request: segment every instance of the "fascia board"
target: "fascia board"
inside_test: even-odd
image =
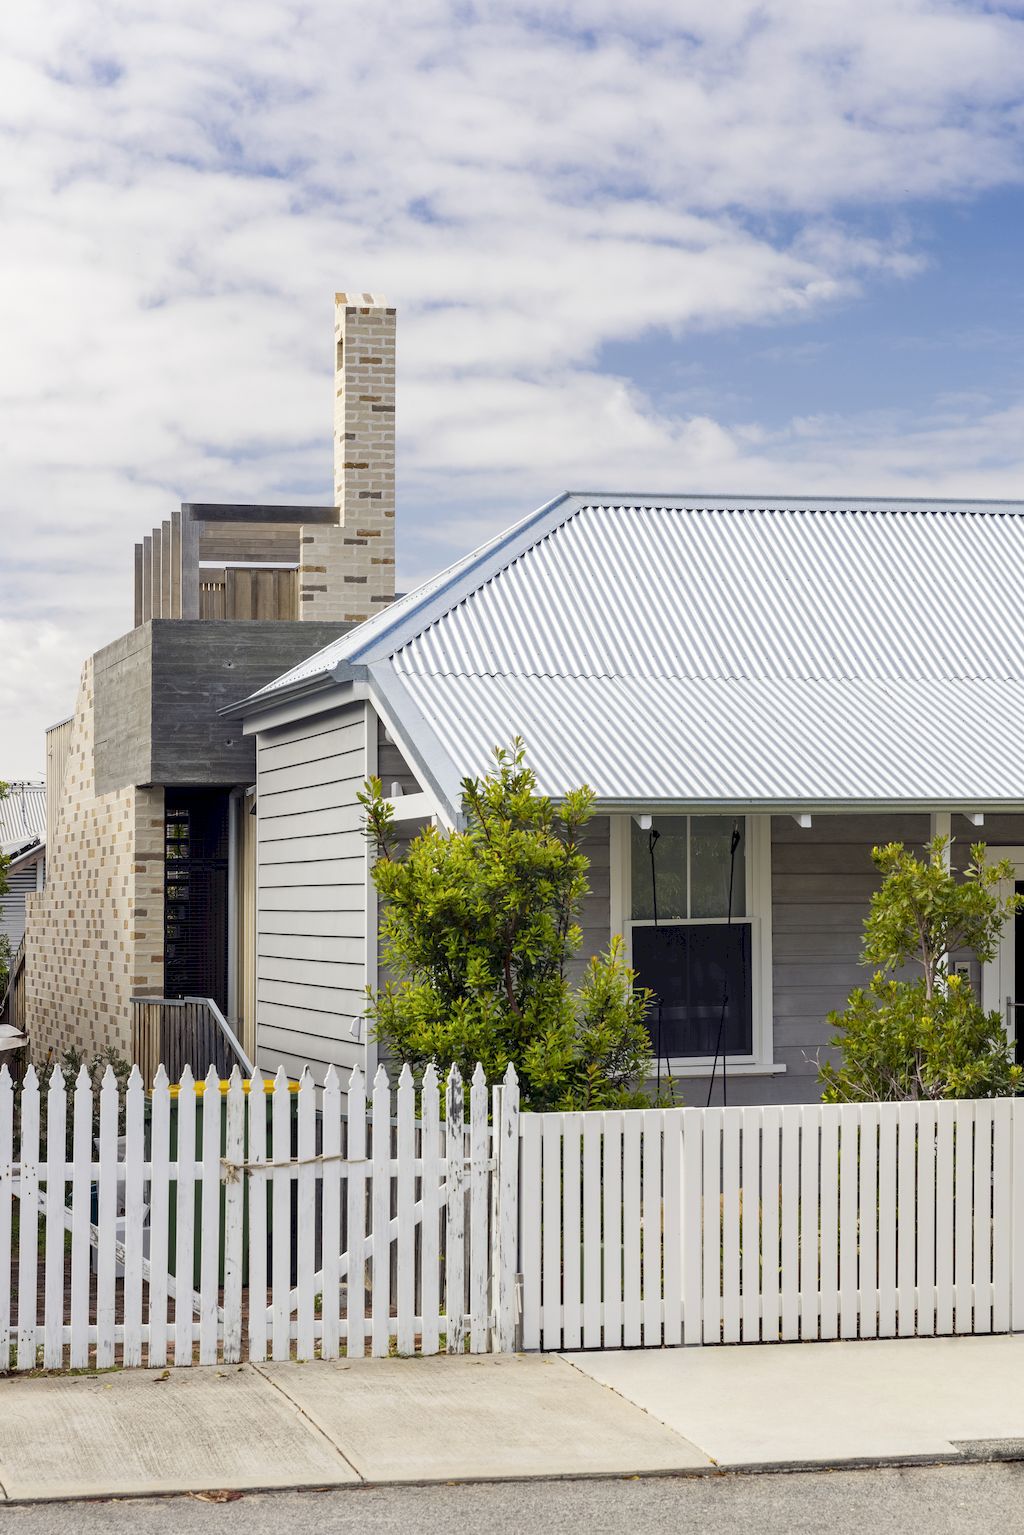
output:
[[[272,707],[264,707],[245,716],[242,723],[242,736],[261,734],[281,726],[292,724],[302,719],[324,713],[353,702],[364,701],[367,697],[366,681],[357,679],[340,683],[333,682],[328,673],[320,679],[321,685],[314,691],[276,701]]]
[[[594,800],[594,814],[616,813],[629,814],[655,813],[766,814],[789,816],[803,813],[817,815],[947,813],[1024,814],[1024,800],[944,799],[821,799],[677,798],[622,798],[600,797]],[[549,796],[554,804],[560,802],[556,796]]]
[[[464,775],[442,744],[433,725],[414,701],[390,661],[385,660],[369,666],[368,687],[370,701],[423,787],[436,801],[439,814],[453,828],[462,825],[461,782]]]

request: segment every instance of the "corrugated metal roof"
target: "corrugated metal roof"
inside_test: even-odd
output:
[[[745,679],[486,677],[424,675],[405,678],[406,687],[463,773],[483,773],[491,763],[491,747],[522,734],[542,792],[556,798],[585,781],[601,800],[634,805],[672,801],[704,805],[754,802],[787,805],[865,802],[969,806],[1024,801],[1024,681],[897,682],[862,679]]]
[[[485,769],[492,745],[521,733],[544,791],[556,795],[585,780],[607,801],[1024,804],[1024,503],[825,501],[684,497],[639,498],[579,496],[563,498],[374,620],[305,664],[307,677],[345,660],[364,660],[378,677],[397,676],[457,774]]]
[[[0,799],[0,848],[8,850],[14,846],[22,846],[33,838],[45,839],[46,827],[45,781],[19,781],[8,783],[8,794]]]
[[[1024,678],[1024,521],[1011,517],[927,513],[616,506],[585,506],[396,653],[396,665],[407,674],[734,678]]]

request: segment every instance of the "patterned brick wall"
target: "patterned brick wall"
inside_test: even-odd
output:
[[[336,355],[334,429],[335,501],[340,513],[340,526],[308,526],[301,529],[300,616],[306,619],[360,621],[395,599],[395,309],[373,294],[336,294]]]
[[[163,789],[125,789],[100,797],[94,792],[94,717],[93,662],[85,663],[70,735],[62,785],[51,798],[57,805],[55,824],[48,826],[46,889],[28,900],[26,938],[26,1018],[33,1058],[42,1062],[51,1049],[58,1053],[72,1045],[89,1052],[111,1045],[124,1057],[131,1056],[129,997],[135,992],[161,993],[163,982]]]

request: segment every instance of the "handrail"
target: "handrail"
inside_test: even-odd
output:
[[[133,1007],[183,1008],[199,1006],[205,1009],[246,1077],[252,1077],[255,1068],[230,1025],[213,998],[193,996],[170,998],[148,995],[136,995],[129,998]]]
[[[255,1070],[254,1064],[249,1059],[240,1042],[218,1006],[212,998],[192,998],[187,1000],[205,1002],[217,1023],[222,1033],[233,1050],[247,1077],[251,1077]]]

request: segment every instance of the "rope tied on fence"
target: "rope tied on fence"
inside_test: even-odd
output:
[[[220,1158],[221,1181],[228,1185],[239,1182],[243,1174],[259,1171],[266,1171],[278,1168],[297,1168],[334,1162],[339,1162],[349,1166],[368,1165],[372,1162],[372,1158],[364,1157],[350,1158],[340,1153],[323,1153],[310,1157],[260,1161],[247,1161],[237,1162],[225,1157]]]

